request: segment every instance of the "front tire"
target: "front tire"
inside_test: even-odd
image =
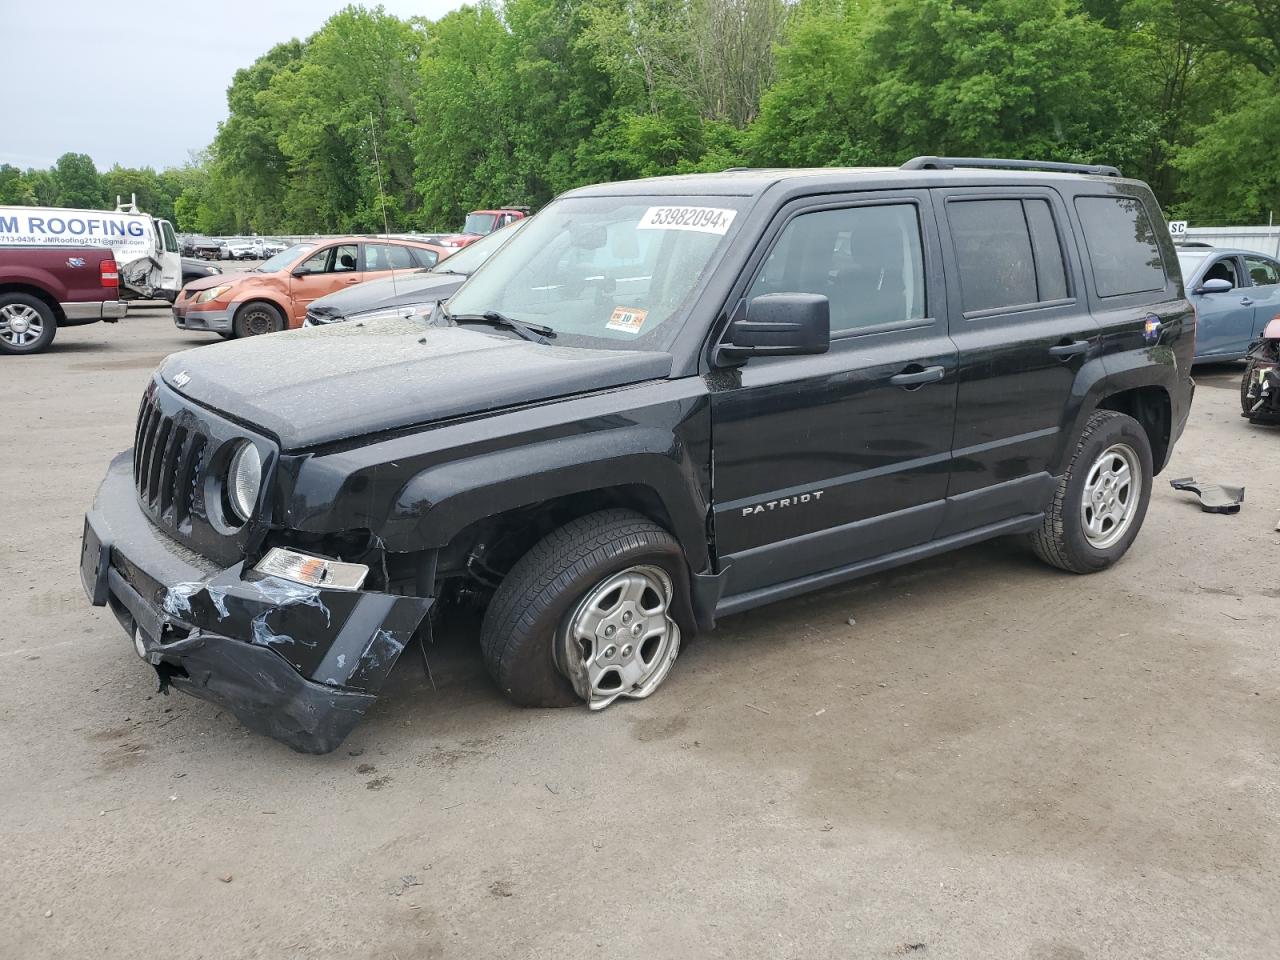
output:
[[[481,630],[482,653],[491,676],[509,699],[522,706],[553,707],[585,702],[593,709],[601,709],[620,697],[643,698],[653,693],[669,673],[680,648],[681,632],[674,613],[687,603],[687,574],[680,545],[667,531],[631,510],[615,509],[586,515],[549,534],[516,563],[499,586],[487,610]]]
[[[39,298],[27,294],[14,292],[0,295],[0,353],[11,354],[33,354],[43,351],[53,342],[57,328],[56,319],[52,309]]]
[[[260,335],[284,330],[284,317],[280,310],[271,304],[259,301],[245,304],[237,310],[233,322],[234,335],[238,338]]]
[[[1110,567],[1125,554],[1140,529],[1148,507],[1154,470],[1149,440],[1143,427],[1134,419],[1118,412],[1101,410],[1094,413],[1084,427],[1065,475],[1061,478],[1041,528],[1030,535],[1031,548],[1042,561],[1073,573],[1093,573]]]

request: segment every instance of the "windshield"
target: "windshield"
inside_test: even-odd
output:
[[[734,197],[625,196],[565,198],[545,208],[460,289],[449,302],[448,312],[455,316],[500,312],[523,322],[549,326],[558,334],[557,341],[609,348],[666,349],[678,331],[677,317],[694,289],[722,254],[729,231],[746,200]]]
[[[1177,256],[1180,269],[1185,283],[1190,281],[1196,270],[1206,257],[1207,253],[1178,252]]]
[[[497,218],[497,214],[487,213],[472,213],[466,217],[462,233],[486,235],[493,231]]]
[[[301,243],[291,246],[263,262],[256,270],[263,273],[280,271],[290,266],[295,259],[314,248],[315,243]]]
[[[468,276],[474,272],[499,249],[511,239],[528,220],[523,218],[471,244],[440,262],[434,270],[441,273],[455,273]]]

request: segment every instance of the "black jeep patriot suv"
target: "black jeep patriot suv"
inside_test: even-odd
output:
[[[406,644],[429,641],[433,606],[477,600],[486,607],[480,639],[492,678],[517,704],[606,706],[619,697],[648,697],[671,671],[683,641],[721,616],[1000,535],[1020,534],[1045,562],[1079,574],[1105,569],[1124,555],[1144,522],[1153,476],[1164,467],[1189,413],[1195,326],[1167,231],[1150,188],[1107,167],[922,157],[893,169],[741,170],[590,186],[553,201],[433,316],[301,330],[175,354],[160,367],[140,403],[134,448],[116,458],[86,518],[81,569],[92,603],[110,606],[160,680],[228,707],[246,724],[305,752],[333,750],[369,707]]]

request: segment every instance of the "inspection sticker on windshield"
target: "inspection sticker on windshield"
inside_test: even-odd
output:
[[[607,329],[634,334],[639,334],[647,316],[647,311],[641,309],[621,307],[616,307],[606,325]]]
[[[688,206],[649,207],[637,225],[637,229],[683,230],[725,235],[736,215],[736,210],[723,208]]]

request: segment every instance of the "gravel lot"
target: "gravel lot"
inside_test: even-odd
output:
[[[76,573],[82,518],[111,455],[130,445],[137,402],[149,373],[165,354],[218,338],[177,332],[164,309],[139,309],[119,324],[65,330],[47,355],[0,359],[5,411],[0,423],[0,867],[3,887],[2,958],[483,957],[1096,958],[1268,957],[1280,954],[1280,705],[1277,652],[1280,430],[1251,427],[1238,416],[1238,366],[1202,369],[1191,422],[1130,556],[1114,570],[1084,579],[1046,569],[1011,544],[994,543],[737,617],[691,645],[659,695],[606,710],[525,711],[506,704],[488,680],[465,623],[448,625],[430,689],[416,657],[405,657],[385,697],[341,750],[321,758],[296,755],[191,697],[163,697],[109,612],[87,606]],[[1201,514],[1194,497],[1170,490],[1167,478],[1190,474],[1248,486],[1248,500],[1238,517]]]

